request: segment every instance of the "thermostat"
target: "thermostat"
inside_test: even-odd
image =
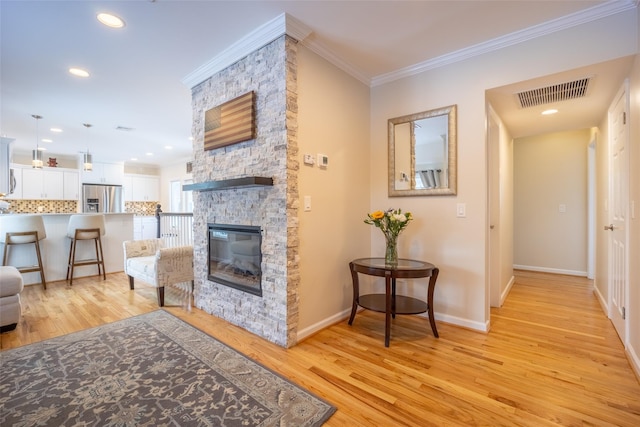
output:
[[[319,167],[326,168],[328,165],[328,156],[323,154],[318,154],[317,157],[317,162]]]

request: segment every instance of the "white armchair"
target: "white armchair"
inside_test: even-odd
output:
[[[148,239],[123,242],[124,254],[124,269],[129,278],[130,289],[134,290],[134,278],[156,287],[159,306],[164,306],[164,287],[184,282],[190,282],[193,287],[194,274],[193,267],[193,246],[185,246],[166,248],[162,239]]]

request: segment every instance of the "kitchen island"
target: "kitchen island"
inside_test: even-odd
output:
[[[70,239],[66,237],[67,226],[71,215],[58,213],[50,214],[41,214],[43,220],[47,237],[40,241],[40,246],[45,274],[47,283],[66,279],[70,243]],[[120,272],[124,270],[123,241],[133,239],[133,213],[105,213],[105,234],[101,239],[103,248],[105,268],[106,273]],[[36,253],[32,244],[10,246],[7,265],[20,266],[37,265]],[[95,248],[92,240],[78,242],[76,259],[82,259],[95,258]],[[74,271],[74,279],[89,276],[97,276],[97,265],[76,267]],[[40,277],[38,272],[22,274],[25,285],[40,284]],[[8,215],[0,215],[0,222],[3,217],[22,214],[10,214]],[[0,251],[4,252],[4,245],[0,243]]]

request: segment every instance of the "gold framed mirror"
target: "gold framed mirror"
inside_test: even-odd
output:
[[[455,195],[457,191],[457,105],[451,105],[446,107],[394,118],[388,120],[388,193],[389,197],[406,196]]]

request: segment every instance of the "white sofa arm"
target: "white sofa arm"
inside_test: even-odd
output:
[[[166,285],[194,280],[193,261],[193,246],[179,246],[181,247],[163,248],[159,249],[155,254],[157,279],[160,284]]]

